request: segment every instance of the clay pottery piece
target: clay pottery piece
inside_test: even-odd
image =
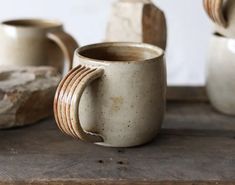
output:
[[[115,43],[104,43],[89,45],[76,50],[74,58],[73,68],[60,83],[57,90],[54,102],[54,113],[59,128],[65,133],[76,138],[105,146],[118,147],[129,147],[144,144],[154,139],[160,130],[165,111],[166,83],[166,73],[164,57],[164,50],[150,44],[114,42]]]
[[[235,73],[234,75],[235,67],[235,40],[227,38],[217,34],[214,34],[211,39],[210,47],[209,52],[207,68],[207,80],[206,85],[209,98],[213,106],[219,111],[226,114],[235,115]]]
[[[73,53],[78,46],[77,42],[68,34],[63,30],[63,25],[60,23],[55,21],[36,19],[19,19],[17,20],[13,20],[5,21],[0,24],[0,65],[7,65],[30,66],[42,66],[47,65],[55,67],[60,72],[64,71],[66,73],[72,66]],[[66,59],[66,63],[64,65],[64,58]]]

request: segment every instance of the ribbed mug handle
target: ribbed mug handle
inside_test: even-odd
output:
[[[64,78],[60,83],[57,89],[54,101],[54,113],[57,124],[61,131],[67,134],[76,138],[79,138],[86,141],[94,143],[99,142],[103,142],[103,138],[99,135],[97,133],[93,133],[85,131],[82,127],[79,118],[79,105],[81,97],[85,89],[88,85],[90,83],[103,75],[103,69],[96,68],[79,65],[70,71]]]
[[[223,27],[227,27],[227,21],[226,21],[224,16],[223,13],[223,2],[225,1],[221,0],[203,0],[203,2],[204,8],[206,12],[212,21],[219,25]]]

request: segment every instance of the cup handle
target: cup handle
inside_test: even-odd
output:
[[[63,31],[53,31],[48,33],[47,36],[49,39],[50,40],[54,42],[59,46],[63,53],[65,57],[66,61],[68,64],[68,69],[69,71],[72,67],[73,60],[73,56],[75,49],[76,49],[80,46],[78,44],[72,36],[67,33]],[[68,72],[67,70],[66,73]]]
[[[223,27],[227,27],[227,23],[223,14],[223,0],[203,0],[203,2],[204,8],[208,15],[211,19],[214,22],[219,25]]]
[[[81,97],[85,89],[88,85],[90,83],[103,75],[104,71],[103,69],[83,66],[79,65],[70,71],[63,79],[60,83],[57,89],[54,101],[54,113],[57,124],[61,131],[75,138],[79,138],[86,141],[94,143],[99,142],[103,142],[103,138],[99,135],[95,133],[85,131],[82,127],[79,118],[79,105]]]

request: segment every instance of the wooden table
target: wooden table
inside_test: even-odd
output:
[[[178,98],[174,92],[168,94],[169,98],[166,118],[160,135],[152,142],[144,146],[132,148],[106,148],[72,139],[60,133],[56,126],[53,119],[45,120],[36,125],[17,129],[0,131],[0,184],[40,185],[48,184],[59,185],[63,184],[68,185],[82,184],[80,185],[103,185],[107,184],[122,185],[145,185],[149,184],[164,185],[200,185],[215,184],[222,185],[226,184],[231,185],[235,185],[235,117],[227,116],[220,114],[213,110],[206,100],[202,98],[202,90],[192,92],[184,90]],[[179,97],[189,100],[193,93],[197,100],[204,100],[202,101],[178,101]]]

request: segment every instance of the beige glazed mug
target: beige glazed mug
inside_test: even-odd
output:
[[[233,0],[203,0],[204,6],[204,8],[206,12],[210,18],[215,24],[215,31],[227,37],[235,38],[235,1]]]
[[[207,80],[206,85],[209,98],[213,106],[218,110],[223,113],[235,115],[235,73],[234,75],[235,67],[235,39],[231,39],[215,34],[214,34],[211,39],[210,47],[209,52],[207,68]]]
[[[64,32],[63,27],[61,23],[55,21],[36,19],[20,19],[18,20],[13,20],[5,21],[0,24],[0,65],[16,65],[23,66],[27,65],[31,66],[48,65],[52,66],[59,70],[60,72],[64,71],[65,72],[71,69],[74,50],[79,46],[74,39],[68,34]],[[66,60],[66,64],[64,64],[64,57]]]
[[[57,124],[60,129],[65,133],[76,138],[105,146],[120,147],[129,147],[143,144],[152,140],[156,136],[160,129],[163,119],[165,111],[166,81],[166,73],[163,50],[157,47],[148,44],[115,42],[113,43],[103,43],[85,46],[76,50],[74,58],[74,67],[61,82],[57,90],[54,102],[54,111]]]

